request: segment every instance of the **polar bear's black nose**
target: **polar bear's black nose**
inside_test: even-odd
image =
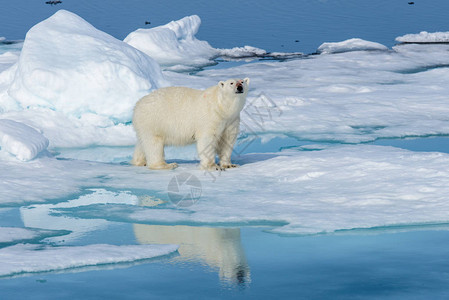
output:
[[[240,85],[237,87],[237,91],[240,93],[244,92],[243,91],[243,87],[244,86]]]

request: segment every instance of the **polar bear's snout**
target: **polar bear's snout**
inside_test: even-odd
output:
[[[243,88],[243,81],[241,80],[239,80],[236,85],[237,92],[235,93],[243,93],[244,89]]]

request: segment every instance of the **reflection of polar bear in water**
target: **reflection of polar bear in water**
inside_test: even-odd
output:
[[[158,89],[138,101],[134,109],[133,124],[138,138],[133,158],[131,163],[139,166],[146,165],[151,169],[171,169],[176,167],[176,163],[166,164],[164,156],[164,145],[179,146],[196,143],[202,169],[219,169],[236,167],[231,161],[231,154],[239,131],[240,113],[244,106],[248,90],[249,78],[242,80],[232,79],[225,81],[220,81],[217,85],[204,90],[198,90],[185,87],[171,87]],[[218,154],[220,161],[220,167],[215,162],[215,154]]]
[[[228,283],[243,285],[247,284],[251,281],[249,268],[244,250],[242,246],[240,232],[240,228],[218,228],[175,225],[177,226],[133,224],[136,240],[141,244],[178,244],[180,257],[173,258],[176,260],[204,262],[214,269],[218,268],[220,279]],[[159,199],[149,196],[143,195],[138,197],[140,206],[156,207],[164,202]]]
[[[203,261],[213,268],[218,268],[220,279],[226,282],[236,284],[243,285],[250,282],[250,273],[249,268],[241,242],[240,233],[240,229],[236,228],[216,228],[185,226],[174,226],[148,225],[134,224],[134,231],[137,241],[141,244],[176,244],[180,245],[178,251],[181,255],[176,259],[190,261]]]

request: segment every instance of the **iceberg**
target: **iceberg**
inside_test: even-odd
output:
[[[16,101],[22,109],[44,108],[79,118],[87,114],[93,114],[111,119],[115,122],[128,122],[131,118],[133,106],[141,97],[153,89],[158,88],[167,84],[157,63],[152,59],[143,53],[123,42],[95,28],[77,15],[61,9],[52,16],[31,28],[28,32],[21,52],[14,78],[8,90],[8,95]]]
[[[404,43],[449,43],[449,32],[435,32],[431,33],[424,31],[423,31],[418,34],[408,34],[401,36],[400,36],[395,39],[397,42]]]
[[[357,51],[371,51],[375,50],[380,51],[385,51],[389,48],[379,43],[364,40],[357,38],[353,38],[341,42],[323,43],[317,50],[318,53],[323,54],[340,53],[344,52]]]
[[[32,273],[58,271],[69,269],[92,266],[97,266],[109,264],[126,263],[167,255],[178,250],[178,245],[124,245],[120,246],[104,244],[95,244],[83,246],[68,246],[56,247],[27,244],[19,244],[0,249],[0,277],[10,276],[28,273]]]
[[[22,123],[11,120],[4,119],[0,119],[0,148],[16,156],[20,161],[28,161],[34,158],[48,148],[49,142],[47,138],[35,129]]]

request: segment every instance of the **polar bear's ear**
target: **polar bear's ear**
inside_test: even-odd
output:
[[[219,85],[220,88],[224,88],[225,82],[224,81],[220,81],[218,85]]]
[[[248,77],[244,79],[244,81],[248,86],[250,82],[250,79]]]

